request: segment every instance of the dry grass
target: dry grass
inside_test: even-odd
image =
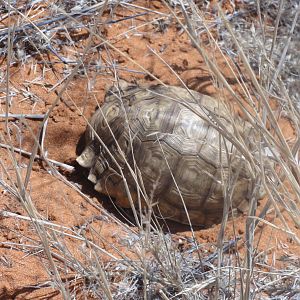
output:
[[[259,298],[288,299],[299,296],[299,265],[290,263],[289,268],[266,270],[262,257],[267,254],[257,252],[254,236],[258,226],[262,224],[284,232],[296,243],[300,244],[300,238],[293,229],[300,226],[300,190],[299,149],[300,145],[299,74],[299,17],[300,6],[294,1],[269,1],[265,3],[246,1],[245,8],[231,15],[216,8],[208,18],[193,1],[163,1],[168,9],[167,14],[148,9],[142,9],[133,1],[109,1],[60,1],[55,4],[44,4],[39,1],[19,5],[11,1],[1,1],[0,52],[1,58],[0,87],[3,103],[1,107],[5,124],[5,132],[0,135],[1,146],[8,148],[9,165],[0,158],[1,173],[0,188],[19,200],[28,216],[22,216],[5,211],[0,212],[2,217],[20,219],[30,223],[38,238],[23,245],[6,242],[10,246],[46,258],[49,280],[41,286],[50,286],[59,291],[64,299],[91,297],[106,299],[253,299]],[[162,30],[176,23],[181,33],[187,35],[205,62],[219,95],[230,95],[236,106],[251,124],[259,139],[250,149],[248,137],[229,134],[218,119],[212,121],[243,155],[247,161],[257,186],[263,186],[267,193],[268,201],[258,217],[256,195],[254,191],[245,227],[246,237],[245,242],[246,256],[243,260],[237,249],[238,235],[231,241],[226,241],[225,230],[228,220],[224,218],[213,253],[207,255],[205,245],[199,244],[194,236],[187,242],[188,247],[182,250],[172,238],[172,234],[162,230],[152,214],[142,216],[133,206],[135,227],[127,225],[95,203],[58,170],[57,166],[67,169],[73,167],[49,159],[44,144],[45,133],[49,117],[76,76],[86,76],[92,89],[95,72],[104,78],[108,75],[117,83],[121,72],[144,75],[164,85],[164,81],[114,45],[116,41],[137,32],[140,28],[134,25],[134,19],[146,13],[150,16],[144,26],[153,25]],[[107,222],[114,223],[122,229],[122,234],[119,238],[120,245],[109,245],[115,250],[110,253],[102,247],[103,238],[94,225],[94,220],[89,220],[78,230],[45,220],[32,201],[29,186],[33,164],[36,158],[45,161],[45,168],[55,177],[74,189],[89,203],[101,211]],[[17,118],[30,129],[25,116],[10,115],[10,105],[16,95],[22,95],[31,101],[33,108],[39,100],[30,90],[30,82],[28,90],[17,89],[10,84],[11,68],[13,64],[35,64],[43,62],[46,68],[52,66],[46,58],[48,53],[56,56],[58,63],[64,62],[64,78],[58,78],[56,86],[50,88],[57,90],[57,97],[40,122],[38,134],[31,133],[35,143],[24,173],[20,165],[16,143],[9,133],[13,122],[12,117]],[[105,26],[115,23],[114,18],[100,18],[103,14],[109,12],[112,17],[118,4],[130,12],[133,26],[123,35],[108,39],[105,35]],[[288,118],[295,129],[295,136],[289,141],[284,135],[278,121],[282,115]],[[112,53],[117,54],[136,67],[123,70],[112,58]],[[239,86],[239,92],[234,89],[222,71],[224,62]],[[174,76],[185,87],[184,81],[159,53],[152,51],[153,55],[171,69]],[[80,259],[69,249],[69,240],[82,244]],[[270,224],[265,216],[274,210],[281,225]],[[84,31],[88,37],[76,40],[76,30]],[[99,49],[106,53],[106,61],[100,63]],[[7,26],[11,16],[19,20],[12,26]],[[75,107],[85,120],[84,111],[73,102]],[[228,192],[234,188],[228,184],[223,189]],[[223,55],[222,66],[215,58]],[[42,5],[47,14],[39,16]],[[68,270],[70,277],[63,276],[64,270]],[[129,19],[118,19],[118,23]]]

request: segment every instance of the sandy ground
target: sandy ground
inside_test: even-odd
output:
[[[75,162],[77,145],[86,125],[76,106],[82,111],[87,118],[91,116],[96,105],[95,99],[101,103],[107,88],[112,82],[112,76],[103,70],[86,74],[77,74],[72,80],[49,118],[44,145],[48,158],[74,166],[77,170],[69,172],[58,169],[65,180],[76,185],[91,200],[89,201],[65,182],[52,174],[46,164],[41,162],[34,162],[27,191],[39,214],[49,221],[71,228],[80,228],[89,221],[103,238],[98,242],[107,251],[113,255],[118,255],[112,246],[113,244],[126,251],[126,247],[119,241],[127,237],[123,228],[106,216],[111,214],[124,221],[109,200],[98,195]],[[212,83],[212,79],[202,58],[191,44],[185,34],[180,34],[176,26],[170,25],[162,32],[157,24],[149,24],[131,32],[125,37],[120,34],[132,26],[144,24],[148,15],[106,26],[103,31],[117,49],[127,54],[127,59],[114,50],[109,51],[111,58],[103,47],[97,53],[96,48],[85,59],[86,65],[94,63],[97,58],[103,62],[113,59],[121,70],[118,75],[124,80],[149,83],[154,81],[143,71],[138,73],[138,67],[130,59],[135,61],[166,84],[178,85],[179,81],[154,53],[158,53],[176,72],[189,87],[205,94],[214,95],[216,91]],[[0,218],[0,299],[61,299],[59,293],[51,288],[42,286],[52,277],[47,272],[47,261],[44,256],[37,255],[41,248],[35,247],[37,237],[32,223],[17,217],[10,216]],[[12,97],[10,113],[26,113],[41,114],[46,113],[56,99],[61,86],[54,87],[65,76],[67,68],[58,58],[51,54],[43,57],[29,59],[26,64],[14,64],[10,69],[10,89],[25,91]],[[256,232],[257,246],[256,254],[260,253],[265,268],[270,270],[286,266],[293,260],[298,259],[296,255],[300,251],[299,247],[285,232],[262,224]],[[37,134],[40,120],[28,120],[24,123],[12,118],[8,124],[14,146],[32,152],[34,141],[30,132]],[[230,240],[236,236],[242,237],[237,247],[240,255],[244,255],[246,216],[240,216],[234,220],[229,221],[226,231],[226,240]],[[17,198],[1,187],[0,192],[0,211],[6,211],[22,216],[28,216]],[[195,229],[195,234],[198,241],[209,249],[215,247],[220,226],[216,225],[208,229]],[[175,240],[183,247],[187,246],[191,233],[186,226],[170,223],[169,226]],[[11,159],[6,149],[0,149],[1,160],[11,175],[14,183],[16,179]],[[81,243],[68,238],[67,243],[74,256],[82,260]],[[25,177],[28,159],[16,153],[21,175]],[[293,128],[286,119],[282,119],[282,128],[287,137],[293,138]],[[147,1],[152,2],[149,7],[161,13],[167,12],[158,1]],[[267,218],[268,222],[283,228],[274,211]],[[85,45],[87,41],[86,33],[78,31],[77,36],[80,45]],[[64,280],[72,279],[76,273],[65,269],[61,274]],[[60,54],[72,59],[72,47],[63,47]],[[133,12],[117,9],[113,18],[121,18]],[[238,89],[237,85],[224,67],[224,73],[232,84],[233,88]],[[300,230],[291,222],[287,221],[291,229],[300,235]],[[215,56],[220,67],[225,66],[220,56]],[[8,174],[1,172],[1,178],[9,183]],[[1,130],[5,129],[5,122],[1,118],[0,123]],[[102,260],[108,260],[109,256],[103,254]],[[5,107],[3,102],[0,109],[2,114]],[[80,281],[74,283],[80,286]],[[26,93],[31,97],[25,98]],[[7,142],[8,135],[4,134]]]

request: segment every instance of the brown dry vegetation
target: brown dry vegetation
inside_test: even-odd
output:
[[[187,32],[179,22],[187,24],[180,6],[166,6],[177,1],[138,1],[113,1],[99,1],[95,10],[83,16],[83,8],[75,1],[49,1],[33,4],[28,1],[2,2],[0,9],[0,44],[2,48],[0,64],[0,142],[9,148],[0,147],[0,299],[210,299],[266,299],[282,295],[283,299],[298,299],[299,295],[300,241],[299,200],[299,115],[293,97],[282,91],[284,82],[270,88],[268,81],[274,72],[269,65],[253,65],[251,49],[244,48],[257,80],[271,102],[275,119],[294,157],[293,162],[283,146],[278,148],[280,161],[275,168],[282,180],[260,203],[257,211],[232,218],[208,229],[192,228],[171,222],[162,222],[159,226],[146,224],[140,227],[135,225],[130,210],[117,207],[109,198],[98,195],[85,177],[84,171],[75,163],[79,140],[86,127],[86,121],[103,100],[106,89],[120,78],[133,82],[181,85],[183,81],[189,88],[224,99],[232,109],[245,116],[243,110],[254,111],[243,91],[247,87],[257,109],[265,106],[246,65],[223,24],[215,0],[205,5],[200,1],[193,1],[203,14],[202,23],[195,19],[196,11],[184,6],[199,39],[199,44],[204,54],[191,43],[191,31]],[[227,18],[238,12],[245,13],[240,18],[254,24],[259,36],[259,15],[253,6],[242,1],[223,1],[223,11]],[[25,25],[50,17],[67,16],[56,23],[51,23],[47,27]],[[7,112],[14,114],[42,114],[43,119],[4,117]],[[213,62],[233,92],[240,97],[241,107],[233,94],[212,67]],[[272,119],[268,114],[266,125],[277,141]],[[42,127],[45,133],[42,148],[36,149]],[[30,152],[30,157],[12,151],[11,146]],[[264,20],[274,27],[276,20],[268,15]],[[273,201],[267,212],[262,209],[273,196]],[[253,230],[255,216],[263,217]],[[37,152],[43,159],[32,161]],[[233,27],[239,22],[229,18]],[[266,112],[262,108],[258,115],[262,116]],[[95,3],[86,3],[87,8]]]

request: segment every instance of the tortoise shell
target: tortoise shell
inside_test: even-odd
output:
[[[173,86],[156,85],[143,87],[136,85],[122,82],[120,89],[112,88],[106,94],[104,103],[93,115],[85,133],[85,149],[76,160],[80,165],[90,169],[88,179],[95,184],[95,190],[113,197],[123,206],[130,203],[129,198],[137,206],[142,203],[144,207],[151,208],[157,215],[182,223],[209,226],[222,220],[225,193],[229,194],[227,186],[234,186],[230,199],[230,208],[243,211],[248,207],[249,198],[253,189],[253,184],[246,161],[229,140],[220,133],[223,127],[230,134],[250,134],[250,125],[236,117],[234,124],[227,108],[223,103],[211,97],[196,92]]]

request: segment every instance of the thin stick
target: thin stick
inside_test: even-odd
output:
[[[0,213],[0,218],[15,218],[26,221],[32,221],[32,218],[7,211],[3,210],[1,210]],[[71,229],[65,226],[53,223],[48,221],[37,219],[33,221],[35,221],[42,224],[50,226],[57,227],[61,229],[64,229],[72,231]]]
[[[47,154],[44,149],[44,144],[46,133],[47,126],[48,124],[48,120],[49,120],[48,118],[45,122],[43,128],[42,126],[42,130],[40,136],[41,153],[39,154],[44,154],[42,153],[46,154],[43,156],[47,156]]]
[[[54,165],[62,168],[66,170],[71,172],[74,171],[75,168],[72,166],[61,162],[55,161],[55,160],[42,157],[39,155],[35,155],[34,158],[34,160],[41,160],[48,161]],[[29,152],[15,147],[10,146],[6,144],[0,143],[0,147],[7,149],[12,150],[23,155],[27,157],[31,157],[32,155],[33,154]]]
[[[46,114],[14,114],[8,113],[7,115],[5,114],[0,114],[0,118],[7,118],[20,119],[24,118],[25,119],[31,119],[35,120],[35,119],[39,120],[40,119],[44,119],[45,115]]]

